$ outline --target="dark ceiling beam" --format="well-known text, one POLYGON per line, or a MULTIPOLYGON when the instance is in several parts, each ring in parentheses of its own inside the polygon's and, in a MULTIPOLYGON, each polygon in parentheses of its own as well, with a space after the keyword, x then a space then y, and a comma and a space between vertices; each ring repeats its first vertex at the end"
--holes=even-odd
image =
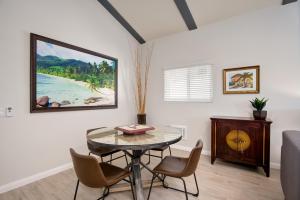
POLYGON ((142 36, 140 36, 137 32, 125 19, 112 5, 108 0, 98 0, 99 3, 115 18, 130 34, 141 44, 145 43, 145 41, 142 36))
POLYGON ((197 25, 196 24, 189 8, 187 4, 186 0, 174 0, 175 3, 179 11, 189 30, 192 30, 197 29, 197 25))
POLYGON ((282 3, 282 5, 284 5, 298 1, 296 0, 283 0, 282 3))

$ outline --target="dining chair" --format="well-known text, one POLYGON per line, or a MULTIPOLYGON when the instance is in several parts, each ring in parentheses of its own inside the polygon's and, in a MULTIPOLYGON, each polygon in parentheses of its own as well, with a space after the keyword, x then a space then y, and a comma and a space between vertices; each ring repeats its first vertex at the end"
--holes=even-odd
MULTIPOLYGON (((115 154, 121 152, 121 150, 113 150, 109 148, 99 147, 95 147, 89 143, 87 143, 87 144, 89 151, 89 155, 91 155, 91 154, 99 156, 102 162, 104 162, 103 159, 105 157, 110 156, 110 159, 107 161, 105 162, 109 162, 111 165, 112 161, 113 161, 124 157, 127 165, 128 165, 128 160, 126 155, 123 151, 122 154, 123 155, 118 156, 114 158, 113 159, 113 154, 115 154)), ((98 129, 102 129, 107 127, 100 127, 102 128, 97 128, 88 130, 87 132, 87 136, 93 131, 98 129)))
POLYGON ((170 145, 168 145, 158 148, 154 148, 148 151, 148 153, 144 154, 148 156, 148 162, 146 163, 147 165, 151 163, 151 157, 153 157, 160 158, 162 161, 163 157, 163 152, 167 149, 169 150, 169 154, 171 157, 172 153, 171 150, 170 145), (157 151, 161 152, 160 155, 160 156, 152 154, 151 155, 151 151, 157 151))
POLYGON ((192 195, 196 197, 199 195, 199 190, 196 176, 195 172, 197 168, 200 158, 201 153, 203 146, 203 142, 200 140, 198 140, 195 147, 193 149, 190 154, 188 158, 184 158, 172 156, 166 156, 153 170, 153 175, 150 187, 148 196, 148 200, 149 200, 151 192, 154 179, 160 175, 162 175, 162 179, 163 187, 171 189, 182 192, 184 192, 186 197, 186 200, 188 200, 188 194, 192 195), (181 179, 183 183, 184 187, 184 191, 179 189, 170 187, 165 184, 165 179, 167 176, 170 177, 181 179), (190 176, 193 175, 194 177, 195 182, 197 191, 196 193, 192 193, 187 191, 185 180, 182 178, 190 176))
POLYGON ((133 199, 135 199, 131 177, 131 172, 127 169, 123 169, 113 165, 103 162, 99 163, 95 157, 87 155, 83 155, 76 153, 71 147, 70 152, 75 172, 78 178, 75 190, 74 196, 74 200, 76 200, 77 193, 79 185, 79 182, 83 184, 88 187, 95 188, 104 188, 103 195, 97 199, 100 200, 104 200, 109 193, 109 188, 114 185, 123 180, 130 183, 133 199), (129 177, 129 180, 124 179, 129 177))

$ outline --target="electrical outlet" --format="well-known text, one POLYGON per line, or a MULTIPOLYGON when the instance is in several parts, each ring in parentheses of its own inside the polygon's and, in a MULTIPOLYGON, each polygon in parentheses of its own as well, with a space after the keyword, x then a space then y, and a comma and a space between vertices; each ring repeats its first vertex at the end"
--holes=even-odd
POLYGON ((12 106, 7 107, 5 109, 5 113, 6 117, 13 117, 15 114, 15 112, 12 106))

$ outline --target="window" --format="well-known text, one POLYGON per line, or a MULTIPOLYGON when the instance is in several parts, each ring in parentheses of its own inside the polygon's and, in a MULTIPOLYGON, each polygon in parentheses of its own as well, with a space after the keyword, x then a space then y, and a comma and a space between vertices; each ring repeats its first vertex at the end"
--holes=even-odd
POLYGON ((201 66, 197 65, 196 66, 184 67, 186 68, 169 69, 164 71, 164 101, 185 101, 206 102, 212 102, 212 70, 210 65, 205 65, 201 66))

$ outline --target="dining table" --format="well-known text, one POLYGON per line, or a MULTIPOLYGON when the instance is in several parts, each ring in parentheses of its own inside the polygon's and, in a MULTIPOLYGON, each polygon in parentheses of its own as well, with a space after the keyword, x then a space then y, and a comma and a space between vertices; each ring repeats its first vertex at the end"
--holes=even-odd
POLYGON ((144 200, 145 198, 143 190, 143 182, 141 176, 141 167, 145 168, 151 172, 152 170, 145 164, 141 161, 141 157, 148 151, 154 148, 159 148, 164 146, 173 144, 179 142, 182 138, 182 136, 178 129, 172 127, 166 126, 158 126, 153 130, 147 131, 143 134, 136 134, 132 135, 124 134, 123 132, 112 127, 110 128, 103 128, 93 129, 87 136, 87 142, 96 148, 108 148, 112 150, 121 150, 127 154, 131 158, 131 162, 129 165, 133 175, 134 185, 134 190, 135 196, 137 200, 144 200))

